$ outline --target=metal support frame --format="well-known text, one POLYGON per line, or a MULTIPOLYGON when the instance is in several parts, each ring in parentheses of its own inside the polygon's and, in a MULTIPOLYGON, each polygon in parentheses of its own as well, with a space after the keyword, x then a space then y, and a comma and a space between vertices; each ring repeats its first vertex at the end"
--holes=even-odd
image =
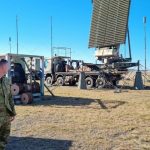
POLYGON ((128 40, 129 52, 129 56, 130 62, 132 60, 131 47, 130 39, 130 35, 129 28, 128 29, 128 34, 127 32, 128 36, 128 40))
POLYGON ((45 78, 44 77, 44 57, 41 57, 42 65, 42 76, 40 80, 40 87, 42 96, 44 96, 44 82, 45 78))
MULTIPOLYGON (((6 59, 8 61, 8 65, 11 66, 11 60, 14 58, 19 58, 24 61, 25 64, 31 75, 30 76, 30 84, 32 81, 32 60, 31 62, 31 67, 28 66, 24 58, 30 58, 31 60, 34 58, 39 58, 41 62, 42 78, 41 76, 40 83, 40 92, 41 96, 44 96, 44 56, 31 55, 19 54, 13 54, 7 53, 9 54, 0 55, 0 58, 6 59)), ((9 71, 7 75, 6 75, 11 82, 12 80, 12 79, 10 71, 9 71)))
POLYGON ((29 69, 30 75, 30 84, 32 84, 32 63, 33 57, 30 57, 30 62, 31 60, 30 65, 30 71, 29 69))
MULTIPOLYGON (((10 55, 6 55, 5 58, 8 62, 8 65, 11 66, 11 57, 8 56, 10 55)), ((10 70, 6 76, 10 81, 11 83, 12 80, 10 79, 12 79, 10 75, 10 73, 11 75, 10 70)))
POLYGON ((63 47, 53 47, 52 50, 52 57, 55 57, 54 51, 57 50, 57 53, 56 53, 59 57, 59 54, 60 50, 66 51, 65 52, 65 56, 64 54, 65 58, 67 55, 67 51, 69 51, 69 56, 71 59, 71 48, 63 47))

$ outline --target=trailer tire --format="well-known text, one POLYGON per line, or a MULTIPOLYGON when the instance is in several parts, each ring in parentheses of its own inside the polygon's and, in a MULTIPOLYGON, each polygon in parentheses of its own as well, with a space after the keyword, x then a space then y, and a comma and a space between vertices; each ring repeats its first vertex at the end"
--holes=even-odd
POLYGON ((87 88, 92 88, 94 86, 94 82, 92 77, 86 77, 85 81, 86 83, 87 88))
POLYGON ((102 76, 101 78, 97 78, 96 83, 96 87, 99 89, 101 89, 105 87, 106 85, 106 81, 102 76))
POLYGON ((52 84, 52 77, 50 76, 46 78, 46 84, 49 88, 52 84))
POLYGON ((58 77, 56 83, 57 81, 57 85, 60 86, 64 86, 64 81, 63 77, 58 77))

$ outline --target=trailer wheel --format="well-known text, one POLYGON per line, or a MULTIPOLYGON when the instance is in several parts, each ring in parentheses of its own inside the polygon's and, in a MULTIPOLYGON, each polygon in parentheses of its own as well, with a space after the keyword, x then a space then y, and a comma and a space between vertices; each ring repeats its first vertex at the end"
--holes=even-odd
POLYGON ((32 93, 23 93, 21 96, 21 100, 22 104, 27 105, 27 104, 31 104, 33 100, 33 98, 32 93))
POLYGON ((52 84, 52 76, 51 78, 50 76, 46 78, 46 84, 49 88, 52 84))
POLYGON ((63 86, 64 85, 64 81, 63 77, 58 77, 57 80, 58 81, 56 81, 58 86, 63 86))
POLYGON ((94 84, 94 82, 92 78, 93 77, 88 77, 85 79, 87 88, 92 88, 94 84))
POLYGON ((106 82, 104 78, 102 76, 101 78, 97 78, 96 83, 96 87, 99 89, 101 89, 105 87, 106 86, 106 82))

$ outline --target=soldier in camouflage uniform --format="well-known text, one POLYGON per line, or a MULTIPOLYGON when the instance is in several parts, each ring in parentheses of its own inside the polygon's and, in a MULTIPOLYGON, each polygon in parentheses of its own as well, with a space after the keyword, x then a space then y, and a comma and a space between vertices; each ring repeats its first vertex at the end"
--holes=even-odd
POLYGON ((4 76, 7 74, 8 70, 8 62, 4 59, 0 61, 0 150, 4 150, 7 143, 7 140, 10 134, 11 121, 13 121, 16 114, 15 112, 14 105, 12 98, 12 96, 10 90, 10 85, 9 80, 4 76))

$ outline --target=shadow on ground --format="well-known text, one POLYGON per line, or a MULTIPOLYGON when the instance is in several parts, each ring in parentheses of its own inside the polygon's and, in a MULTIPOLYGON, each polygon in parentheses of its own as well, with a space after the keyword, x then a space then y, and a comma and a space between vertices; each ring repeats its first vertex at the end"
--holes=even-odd
POLYGON ((44 96, 44 100, 43 101, 39 101, 32 104, 31 105, 31 106, 35 106, 39 105, 48 106, 50 105, 51 106, 55 105, 60 106, 80 106, 89 105, 94 102, 96 101, 93 99, 84 98, 70 97, 62 97, 56 96, 54 97, 50 96, 46 95, 48 96, 44 96))
POLYGON ((107 101, 104 101, 97 99, 98 104, 99 104, 102 109, 114 109, 120 106, 125 104, 127 102, 123 101, 109 101, 111 100, 107 101))
MULTIPOLYGON (((134 86, 129 86, 125 85, 123 86, 119 86, 117 87, 121 89, 132 90, 137 90, 139 89, 135 89, 134 86)), ((144 86, 144 89, 142 90, 150 90, 150 86, 144 86)))
POLYGON ((123 101, 114 101, 116 100, 111 101, 98 99, 79 98, 73 97, 57 97, 45 96, 44 100, 35 102, 30 105, 31 106, 35 106, 35 107, 40 105, 43 106, 53 106, 57 107, 61 106, 66 107, 64 106, 69 107, 78 107, 87 109, 91 108, 96 109, 114 109, 120 106, 125 104, 127 102, 123 101))
POLYGON ((65 140, 49 139, 36 138, 28 137, 10 137, 9 142, 7 146, 6 150, 69 150, 70 146, 71 148, 72 143, 71 141, 65 140))

